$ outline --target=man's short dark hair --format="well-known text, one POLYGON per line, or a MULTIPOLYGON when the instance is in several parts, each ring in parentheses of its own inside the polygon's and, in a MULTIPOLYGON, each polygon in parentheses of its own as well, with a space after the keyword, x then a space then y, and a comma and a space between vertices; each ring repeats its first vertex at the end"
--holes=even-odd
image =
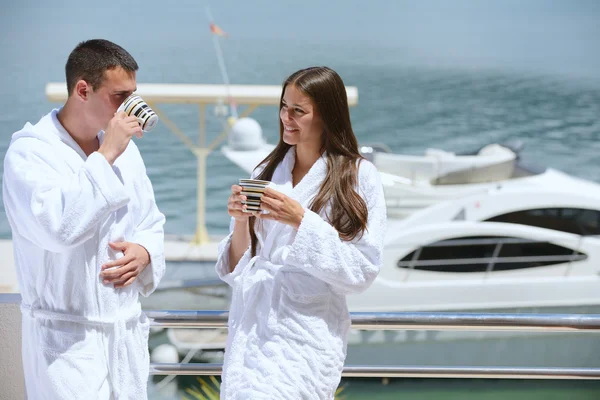
POLYGON ((132 73, 138 70, 138 65, 133 57, 124 49, 115 43, 102 39, 92 39, 78 44, 69 56, 65 68, 68 93, 71 94, 78 80, 84 80, 92 86, 95 91, 103 82, 105 71, 119 67, 132 73))

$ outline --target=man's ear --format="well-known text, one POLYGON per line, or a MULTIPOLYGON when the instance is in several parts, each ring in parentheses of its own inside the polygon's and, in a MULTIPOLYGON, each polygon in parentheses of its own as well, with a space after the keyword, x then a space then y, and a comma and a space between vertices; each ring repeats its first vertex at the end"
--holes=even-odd
POLYGON ((79 99, 86 102, 92 89, 90 85, 85 81, 83 80, 79 80, 76 84, 74 90, 74 95, 79 99))

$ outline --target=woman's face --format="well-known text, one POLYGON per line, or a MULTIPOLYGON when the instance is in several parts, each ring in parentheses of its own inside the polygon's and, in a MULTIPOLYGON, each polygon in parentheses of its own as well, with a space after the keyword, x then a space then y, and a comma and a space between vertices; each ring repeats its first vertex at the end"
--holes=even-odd
POLYGON ((296 88, 294 84, 289 84, 285 89, 282 102, 282 106, 280 110, 280 118, 283 125, 283 141, 289 145, 297 145, 320 149, 322 142, 322 136, 324 132, 324 125, 320 116, 311 98, 306 95, 296 88))

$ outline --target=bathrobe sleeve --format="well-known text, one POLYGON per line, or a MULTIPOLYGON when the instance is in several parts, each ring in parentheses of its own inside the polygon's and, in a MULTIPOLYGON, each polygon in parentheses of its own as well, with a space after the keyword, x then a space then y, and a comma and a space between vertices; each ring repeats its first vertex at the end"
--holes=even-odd
MULTIPOLYGON (((230 272, 229 251, 235 223, 235 220, 232 216, 230 223, 229 235, 224 238, 220 243, 218 247, 218 256, 215 268, 216 272, 220 279, 227 283, 228 285, 233 286, 233 282, 236 276, 240 274, 244 266, 249 263, 252 258, 250 245, 240 259, 233 272, 230 272)), ((263 166, 259 165, 251 174, 251 179, 255 179, 262 172, 263 166)))
POLYGON ((7 214, 18 233, 40 247, 52 252, 60 252, 78 245, 92 237, 98 224, 111 213, 127 204, 129 199, 122 184, 103 155, 96 152, 91 154, 80 169, 69 174, 60 173, 53 165, 52 161, 57 157, 51 145, 35 138, 22 138, 12 143, 5 156, 4 165, 3 196, 7 214))
POLYGON ((376 277, 381 267, 384 236, 386 227, 386 208, 383 191, 378 172, 371 162, 362 159, 359 170, 359 194, 365 199, 368 210, 367 229, 362 236, 350 242, 340 239, 338 232, 319 215, 306 208, 304 216, 292 246, 286 262, 304 271, 329 284, 334 291, 343 294, 359 293, 367 289, 376 277))
POLYGON ((136 190, 139 195, 140 209, 139 213, 135 217, 137 224, 134 231, 132 242, 139 244, 147 250, 150 256, 150 262, 138 277, 140 281, 140 293, 144 296, 149 296, 157 287, 165 273, 164 240, 164 229, 165 217, 159 210, 156 204, 153 190, 151 182, 148 176, 141 156, 138 150, 137 154, 139 159, 140 171, 139 175, 140 179, 136 186, 136 190))
POLYGON ((231 217, 230 230, 230 234, 221 241, 218 247, 218 256, 215 268, 219 278, 231 286, 233 286, 234 280, 242 271, 244 265, 248 264, 252 258, 250 249, 250 245, 248 248, 240 259, 233 272, 229 270, 230 265, 229 260, 229 251, 231 243, 231 239, 233 234, 233 227, 235 223, 235 219, 231 217))

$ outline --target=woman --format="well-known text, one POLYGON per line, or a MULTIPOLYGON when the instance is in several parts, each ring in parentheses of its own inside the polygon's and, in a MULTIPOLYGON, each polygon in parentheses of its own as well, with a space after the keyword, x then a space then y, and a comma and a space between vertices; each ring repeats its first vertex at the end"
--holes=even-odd
POLYGON ((346 339, 350 324, 345 295, 364 291, 373 281, 380 268, 386 217, 384 197, 378 173, 373 165, 361 157, 351 125, 344 83, 336 72, 326 67, 312 67, 295 72, 284 82, 280 106, 280 141, 274 150, 254 171, 252 178, 271 181, 262 198, 260 214, 246 213, 240 186, 233 185, 227 211, 232 217, 232 232, 220 245, 216 269, 219 276, 234 288, 229 319, 229 333, 222 378, 221 399, 332 399, 340 380, 346 353, 346 339))

